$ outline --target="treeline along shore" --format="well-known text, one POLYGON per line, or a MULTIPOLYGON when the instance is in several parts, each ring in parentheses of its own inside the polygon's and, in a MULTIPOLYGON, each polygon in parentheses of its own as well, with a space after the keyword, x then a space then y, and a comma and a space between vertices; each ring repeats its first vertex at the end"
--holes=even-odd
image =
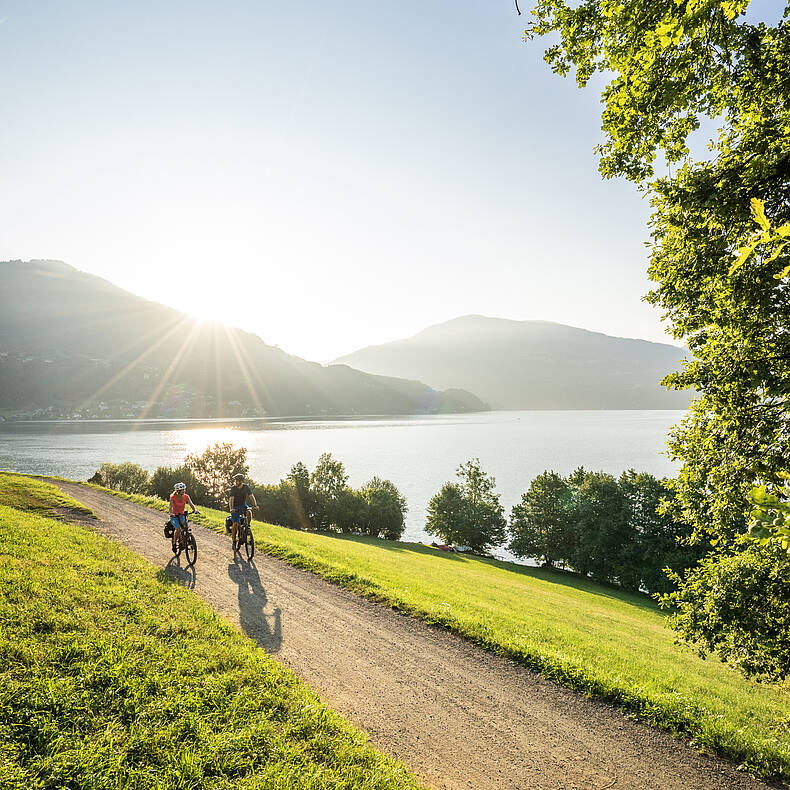
MULTIPOLYGON (((580 468, 565 478, 548 470, 534 479, 506 519, 493 478, 484 473, 477 458, 458 466, 458 483, 447 482, 430 502, 425 530, 451 549, 486 555, 505 545, 516 557, 635 591, 664 594, 673 588, 673 580, 703 557, 706 547, 690 543, 691 530, 673 514, 671 487, 651 474, 629 470, 618 478, 603 472, 591 472, 580 468)), ((311 472, 303 462, 296 463, 285 477, 274 485, 247 480, 254 489, 260 520, 294 529, 362 535, 398 541, 404 533, 407 502, 394 483, 375 475, 359 489, 350 488, 343 462, 324 452, 311 472)), ((232 475, 248 472, 246 449, 219 442, 198 455, 188 455, 179 467, 159 467, 151 474, 135 463, 103 463, 90 481, 116 490, 168 499, 176 482, 184 482, 195 504, 224 509, 232 475)))

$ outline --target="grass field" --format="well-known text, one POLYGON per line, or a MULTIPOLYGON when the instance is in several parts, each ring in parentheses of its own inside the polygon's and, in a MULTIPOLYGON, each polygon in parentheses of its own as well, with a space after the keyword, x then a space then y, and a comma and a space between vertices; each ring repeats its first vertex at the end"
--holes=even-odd
MULTIPOLYGON (((419 787, 403 766, 369 748, 364 735, 328 709, 299 680, 218 617, 206 605, 137 555, 85 528, 45 518, 33 511, 64 506, 56 491, 37 481, 35 498, 15 494, 16 485, 3 474, 1 500, 28 503, 25 510, 0 505, 0 786, 9 790, 57 788, 148 788, 182 790, 237 788, 386 789, 419 787)), ((21 492, 31 492, 29 477, 21 492)))
POLYGON ((67 512, 73 515, 92 516, 91 510, 53 486, 30 476, 23 476, 4 473, 0 473, 0 503, 21 510, 49 516, 59 516, 67 512))
MULTIPOLYGON (((728 757, 763 777, 790 779, 790 690, 747 681, 714 658, 704 659, 675 645, 664 615, 649 598, 594 584, 569 574, 462 555, 444 553, 419 544, 384 541, 370 538, 306 533, 255 522, 256 547, 364 595, 447 628, 491 650, 511 657, 555 681, 617 704, 638 717, 663 728, 690 736, 695 744, 728 757)), ((221 531, 226 513, 201 508, 203 523, 221 531)), ((127 496, 166 510, 164 502, 127 496)))
MULTIPOLYGON (((362 595, 447 628, 490 650, 508 656, 551 679, 595 697, 606 699, 652 724, 689 737, 693 744, 728 757, 761 777, 790 780, 790 689, 758 684, 741 677, 712 657, 705 660, 675 645, 662 611, 646 596, 628 594, 566 574, 468 556, 439 552, 427 546, 361 537, 307 533, 255 522, 256 547, 362 595)), ((224 531, 224 512, 202 508, 197 521, 218 531, 224 531)), ((166 511, 167 503, 154 498, 110 492, 132 501, 166 511)))

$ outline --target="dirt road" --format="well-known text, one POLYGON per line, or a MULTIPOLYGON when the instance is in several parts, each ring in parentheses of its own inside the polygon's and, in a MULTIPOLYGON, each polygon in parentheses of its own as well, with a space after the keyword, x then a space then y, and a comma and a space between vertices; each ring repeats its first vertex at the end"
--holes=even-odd
POLYGON ((374 746, 399 758, 434 790, 487 789, 554 790, 755 790, 767 786, 720 760, 702 755, 668 735, 624 717, 620 712, 553 684, 503 658, 492 655, 445 632, 366 601, 279 560, 258 554, 250 564, 231 552, 229 539, 205 528, 196 528, 199 555, 194 574, 173 559, 169 543, 162 536, 163 515, 105 494, 73 484, 57 483, 63 490, 94 510, 101 519, 97 529, 131 548, 190 587, 210 605, 308 683, 332 707, 369 733, 374 746))

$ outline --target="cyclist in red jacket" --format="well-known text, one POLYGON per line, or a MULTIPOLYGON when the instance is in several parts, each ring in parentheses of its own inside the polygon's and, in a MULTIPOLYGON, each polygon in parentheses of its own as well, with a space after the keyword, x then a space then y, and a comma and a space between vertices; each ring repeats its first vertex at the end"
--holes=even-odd
POLYGON ((187 504, 191 509, 192 514, 198 512, 186 491, 186 486, 183 482, 179 482, 174 485, 174 490, 169 499, 169 505, 170 521, 174 528, 172 540, 172 549, 175 554, 181 534, 181 525, 185 523, 187 519, 186 510, 187 504))

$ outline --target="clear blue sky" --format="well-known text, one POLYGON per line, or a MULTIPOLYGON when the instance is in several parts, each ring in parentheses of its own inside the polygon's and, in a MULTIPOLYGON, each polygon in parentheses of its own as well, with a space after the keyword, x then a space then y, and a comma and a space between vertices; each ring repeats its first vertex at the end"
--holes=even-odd
POLYGON ((655 310, 639 300, 649 287, 645 273, 648 206, 631 184, 601 180, 592 148, 600 139, 599 92, 553 76, 542 60, 542 42, 522 42, 528 2, 517 17, 512 0, 430 0, 303 2, 0 2, 0 258, 58 258, 150 299, 243 327, 297 355, 322 361, 368 344, 404 337, 434 323, 467 313, 563 322, 612 334, 668 341, 655 310), (233 314, 236 294, 253 294, 253 308, 233 314))

